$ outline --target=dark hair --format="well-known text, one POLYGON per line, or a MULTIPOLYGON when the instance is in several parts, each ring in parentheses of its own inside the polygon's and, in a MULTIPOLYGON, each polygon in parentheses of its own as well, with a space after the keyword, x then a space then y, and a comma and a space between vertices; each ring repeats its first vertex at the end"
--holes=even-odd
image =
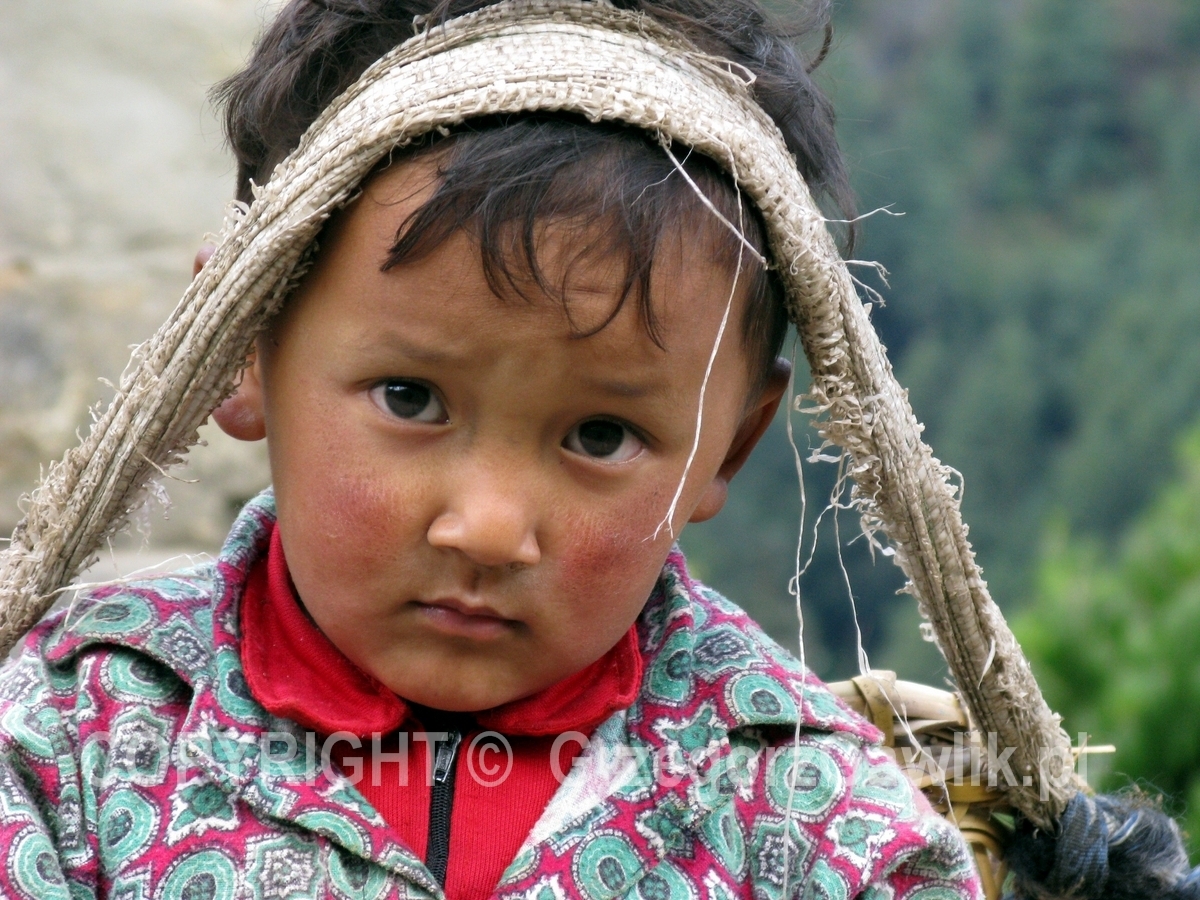
MULTIPOLYGON (((460 229, 472 234, 481 250, 484 272, 496 295, 525 295, 530 280, 545 293, 566 298, 565 284, 572 263, 597 256, 624 259, 624 282, 607 319, 579 335, 599 332, 632 296, 651 339, 663 346, 650 295, 652 266, 663 237, 677 237, 701 257, 733 273, 742 244, 703 204, 659 144, 640 129, 609 123, 594 123, 556 113, 474 121, 423 147, 401 151, 405 158, 437 153, 437 184, 431 197, 400 224, 384 269, 422 258, 460 229), (539 225, 549 222, 569 230, 574 241, 559 284, 549 284, 537 256, 539 225)), ((786 333, 787 321, 778 278, 743 251, 740 287, 748 296, 742 331, 754 388, 761 388, 786 333)), ((739 200, 726 175, 708 158, 693 154, 678 156, 683 169, 729 222, 740 222, 748 243, 765 256, 765 230, 753 205, 739 200)))
MULTIPOLYGON (((436 136, 404 154, 440 151, 439 172, 443 180, 432 199, 403 226, 385 267, 429 253, 458 228, 467 228, 479 241, 489 282, 516 287, 511 264, 520 264, 546 289, 534 252, 535 225, 550 218, 603 224, 586 232, 628 259, 623 300, 635 295, 650 336, 659 341, 648 291, 650 265, 659 239, 671 229, 690 226, 732 265, 739 247, 736 237, 714 222, 662 149, 638 129, 584 122, 568 116, 525 115, 469 122, 446 138, 436 136)), ((223 105, 227 139, 238 161, 238 199, 251 201, 250 182, 263 183, 325 107, 379 57, 414 34, 414 16, 444 19, 491 5, 487 0, 291 0, 261 36, 246 67, 216 87, 215 98, 223 105)), ((829 47, 828 0, 814 0, 785 23, 770 18, 755 0, 616 0, 615 6, 642 11, 686 35, 706 51, 734 61, 755 73, 754 97, 776 123, 812 191, 852 220, 853 200, 835 135, 832 107, 812 81, 794 42, 824 30, 825 40, 815 64, 829 47)), ((762 383, 786 333, 786 318, 778 279, 747 258, 744 271, 754 276, 743 332, 755 382, 762 383)), ((730 221, 738 220, 738 194, 722 168, 698 154, 687 154, 686 170, 730 221)), ((742 217, 749 242, 763 252, 766 238, 756 210, 743 202, 742 217)), ((855 236, 852 226, 845 235, 848 250, 855 236)))

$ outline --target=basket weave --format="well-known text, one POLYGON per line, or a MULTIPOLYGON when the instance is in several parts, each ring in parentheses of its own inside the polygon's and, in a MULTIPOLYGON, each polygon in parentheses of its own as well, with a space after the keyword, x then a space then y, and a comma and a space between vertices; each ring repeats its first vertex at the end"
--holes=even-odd
POLYGON ((913 784, 924 793, 934 809, 957 826, 973 854, 985 900, 1000 900, 1007 872, 1002 850, 1006 839, 993 814, 1011 814, 1012 810, 1003 792, 990 784, 988 774, 979 763, 986 753, 986 746, 956 694, 915 683, 897 680, 895 672, 875 670, 847 681, 830 683, 828 688, 859 713, 871 719, 884 735, 884 745, 913 784))
POLYGON ((885 532, 979 728, 996 733, 999 746, 1013 747, 1012 768, 1024 782, 1008 789, 1009 800, 1036 823, 1050 825, 1076 789, 1069 772, 1070 742, 1043 700, 1025 660, 985 586, 968 542, 947 468, 932 456, 819 211, 776 127, 755 102, 743 69, 705 54, 643 14, 617 10, 601 0, 509 0, 427 30, 384 56, 326 109, 248 207, 230 218, 214 255, 155 337, 136 349, 111 404, 84 441, 50 469, 0 558, 0 653, 25 633, 136 505, 148 481, 181 459, 212 409, 229 393, 253 340, 304 273, 314 239, 330 214, 346 202, 378 161, 390 151, 437 128, 496 113, 563 111, 627 123, 706 154, 726 168, 757 206, 767 227, 771 251, 810 365, 818 430, 847 452, 865 528, 885 532))

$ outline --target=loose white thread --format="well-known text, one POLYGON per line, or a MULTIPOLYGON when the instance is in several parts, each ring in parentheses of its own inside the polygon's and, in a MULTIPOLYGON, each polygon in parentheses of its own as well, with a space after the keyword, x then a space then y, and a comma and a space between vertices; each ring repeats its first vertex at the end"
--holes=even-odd
MULTIPOLYGON (((672 152, 668 143, 664 141, 663 146, 665 151, 681 175, 709 211, 733 233, 743 247, 749 251, 759 263, 765 267, 770 263, 744 236, 740 186, 737 181, 736 172, 731 172, 734 179, 734 187, 737 192, 739 216, 739 222, 736 226, 721 213, 703 191, 686 171, 682 164, 672 152)), ((739 271, 742 260, 739 255, 739 271)), ((733 161, 731 157, 730 162, 732 167, 733 161)))
POLYGON ((800 502, 799 531, 794 562, 794 573, 788 587, 789 592, 795 599, 796 610, 798 621, 798 646, 801 665, 807 671, 805 655, 803 614, 802 610, 800 589, 801 561, 804 539, 804 523, 807 509, 806 488, 804 478, 802 458, 795 440, 792 416, 795 398, 796 343, 794 340, 791 355, 791 370, 789 374, 787 398, 788 406, 785 417, 787 439, 793 454, 797 476, 800 502))
POLYGON ((840 533, 839 512, 843 507, 841 498, 846 488, 847 474, 845 464, 845 453, 843 453, 838 465, 837 479, 831 497, 831 504, 833 508, 833 516, 835 543, 838 562, 849 600, 855 627, 857 659, 860 675, 866 676, 870 675, 870 664, 863 642, 862 632, 850 578, 844 562, 840 533))
MULTIPOLYGON (((742 272, 745 246, 749 246, 740 230, 743 220, 741 193, 736 180, 736 173, 733 173, 739 214, 739 226, 735 231, 740 239, 736 267, 729 297, 725 306, 715 340, 706 367, 700 388, 695 429, 691 448, 672 500, 665 515, 656 528, 651 539, 657 539, 665 526, 673 539, 675 537, 674 518, 693 463, 698 450, 702 429, 704 405, 707 388, 729 319, 742 272)), ((664 149, 683 176, 710 209, 723 221, 729 224, 727 219, 719 213, 687 173, 668 147, 664 145, 664 149)))
MULTIPOLYGON (((660 186, 666 183, 675 172, 672 171, 658 181, 646 185, 634 200, 630 206, 638 204, 644 196, 646 192, 652 188, 660 186)), ((690 147, 684 158, 683 164, 685 166, 693 151, 690 147)))
POLYGON ((824 222, 834 224, 854 224, 881 213, 893 217, 904 217, 906 213, 893 211, 890 204, 860 215, 852 219, 823 219, 824 222))
MULTIPOLYGON (((797 612, 801 634, 800 659, 804 666, 803 621, 798 588, 800 579, 812 564, 819 535, 819 527, 821 520, 827 512, 833 511, 835 538, 839 564, 850 600, 856 631, 857 662, 861 674, 877 684, 904 733, 913 752, 914 760, 920 762, 929 773, 941 771, 936 758, 919 742, 907 719, 906 710, 897 708, 881 680, 871 671, 869 660, 863 645, 861 628, 847 570, 842 557, 838 513, 840 509, 852 507, 842 501, 847 479, 844 451, 839 457, 822 454, 819 449, 813 452, 809 461, 836 462, 840 467, 829 502, 814 522, 811 546, 803 567, 799 562, 804 539, 802 526, 801 537, 797 545, 796 568, 789 590, 797 597, 797 612)), ((791 414, 797 403, 790 399, 786 423, 789 442, 796 458, 797 472, 801 472, 801 459, 792 428, 791 414)), ((785 822, 790 819, 796 787, 797 769, 793 767, 789 780, 789 792, 785 822)), ((940 787, 952 819, 957 825, 957 818, 949 801, 948 787, 944 778, 934 785, 940 787)), ((787 863, 792 842, 790 835, 784 840, 785 896, 789 875, 787 863)), ((793 745, 793 758, 798 754, 801 725, 798 719, 793 745)), ((801 473, 802 524, 805 499, 803 478, 801 473)))
POLYGON ((800 681, 795 730, 793 738, 793 757, 789 780, 789 790, 785 813, 783 860, 784 877, 783 896, 787 898, 790 878, 790 868, 789 864, 792 839, 788 826, 794 806, 803 715, 807 670, 804 637, 804 623, 800 593, 801 561, 804 539, 804 526, 807 505, 802 458, 795 440, 792 417, 795 405, 796 340, 792 344, 791 369, 789 374, 787 400, 788 404, 785 417, 787 439, 793 453, 798 481, 800 500, 799 531, 794 562, 794 573, 789 585, 789 591, 795 598, 795 606, 798 623, 798 646, 802 677, 800 681))
POLYGON ((164 574, 175 569, 176 561, 183 561, 192 566, 205 562, 211 562, 213 558, 208 553, 192 554, 177 554, 155 563, 133 570, 128 575, 121 575, 117 564, 115 552, 110 537, 106 539, 111 562, 118 574, 116 578, 95 582, 79 582, 63 586, 50 593, 52 597, 71 591, 75 592, 68 605, 63 627, 68 627, 75 612, 78 601, 88 592, 110 587, 117 587, 145 580, 145 575, 164 574))

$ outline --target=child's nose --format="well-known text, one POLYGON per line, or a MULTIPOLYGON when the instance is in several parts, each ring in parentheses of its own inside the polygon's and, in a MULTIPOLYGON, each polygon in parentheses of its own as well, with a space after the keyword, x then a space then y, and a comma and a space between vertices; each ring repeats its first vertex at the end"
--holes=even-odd
POLYGON ((531 566, 540 562, 541 552, 536 532, 536 518, 529 506, 529 498, 515 485, 496 484, 493 478, 469 478, 463 488, 434 520, 427 531, 427 539, 431 546, 441 549, 458 550, 478 566, 497 567, 512 565, 531 566))

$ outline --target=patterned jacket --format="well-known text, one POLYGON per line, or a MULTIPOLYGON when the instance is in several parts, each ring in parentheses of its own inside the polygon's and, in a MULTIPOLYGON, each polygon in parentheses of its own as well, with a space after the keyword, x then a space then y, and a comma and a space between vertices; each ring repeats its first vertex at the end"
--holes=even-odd
MULTIPOLYGON (((349 782, 321 758, 319 738, 267 713, 247 691, 238 650, 238 605, 248 571, 265 549, 274 504, 268 492, 245 508, 215 564, 145 581, 96 589, 33 631, 21 656, 0 671, 0 897, 45 900, 91 897, 188 900, 438 897, 442 889, 349 782)), ((688 578, 681 555, 673 554, 638 624, 646 666, 641 694, 632 707, 601 725, 503 877, 496 894, 505 898, 608 898, 855 897, 933 900, 978 896, 976 877, 958 832, 933 813, 877 745, 878 731, 847 709, 736 607, 688 578)))

